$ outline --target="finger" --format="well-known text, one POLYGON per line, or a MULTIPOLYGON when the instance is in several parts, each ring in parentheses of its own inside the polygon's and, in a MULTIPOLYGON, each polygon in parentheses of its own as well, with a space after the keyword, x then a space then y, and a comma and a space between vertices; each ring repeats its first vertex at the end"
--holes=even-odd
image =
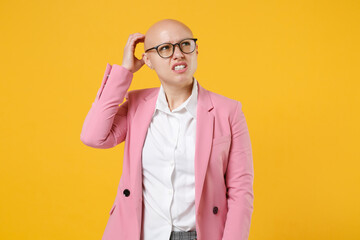
POLYGON ((134 43, 137 44, 141 42, 144 42, 144 38, 139 38, 137 39, 136 39, 134 43))
POLYGON ((134 35, 135 35, 138 36, 136 35, 142 36, 146 36, 144 34, 137 32, 139 33, 134 33, 134 35))
POLYGON ((126 44, 129 45, 131 44, 135 36, 136 37, 141 33, 132 33, 134 34, 130 34, 129 36, 126 44))
POLYGON ((132 39, 133 35, 134 34, 130 34, 129 36, 126 44, 129 45, 132 39))
POLYGON ((141 59, 140 60, 141 65, 145 64, 145 62, 143 58, 141 59))
POLYGON ((137 35, 139 36, 134 36, 134 38, 132 40, 136 42, 136 43, 141 42, 143 42, 145 38, 145 35, 137 35))
POLYGON ((138 37, 137 42, 144 42, 145 38, 145 36, 139 38, 138 37))
POLYGON ((140 37, 145 37, 145 35, 140 33, 133 33, 135 34, 131 34, 129 38, 133 39, 142 38, 140 37))
POLYGON ((128 40, 126 44, 126 48, 130 48, 130 49, 133 53, 135 50, 136 45, 135 47, 135 45, 140 42, 144 42, 145 35, 140 33, 133 33, 135 34, 130 34, 128 40))
POLYGON ((138 43, 143 42, 144 42, 144 37, 141 37, 133 39, 133 41, 131 43, 131 47, 134 47, 135 48, 138 43))
POLYGON ((137 59, 137 61, 135 61, 136 68, 138 69, 142 67, 145 63, 143 59, 139 59, 141 60, 137 59))

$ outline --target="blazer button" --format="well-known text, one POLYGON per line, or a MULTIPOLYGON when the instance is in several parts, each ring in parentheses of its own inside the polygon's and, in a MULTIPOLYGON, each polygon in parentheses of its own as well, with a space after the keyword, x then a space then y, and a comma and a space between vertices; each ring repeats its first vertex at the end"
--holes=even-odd
POLYGON ((127 189, 126 188, 123 192, 123 193, 127 198, 130 194, 130 191, 127 189))
POLYGON ((218 207, 215 206, 213 209, 213 213, 216 214, 217 214, 218 210, 218 207))

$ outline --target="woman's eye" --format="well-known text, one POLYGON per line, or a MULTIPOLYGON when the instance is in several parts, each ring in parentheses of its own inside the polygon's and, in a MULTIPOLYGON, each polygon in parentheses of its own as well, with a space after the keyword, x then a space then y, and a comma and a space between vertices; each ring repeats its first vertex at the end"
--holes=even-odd
POLYGON ((169 49, 169 46, 163 46, 159 48, 161 49, 159 50, 165 50, 169 49))

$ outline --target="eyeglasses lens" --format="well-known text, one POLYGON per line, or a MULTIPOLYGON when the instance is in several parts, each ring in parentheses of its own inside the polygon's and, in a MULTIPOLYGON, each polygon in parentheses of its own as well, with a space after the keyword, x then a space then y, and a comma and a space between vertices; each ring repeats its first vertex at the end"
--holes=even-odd
POLYGON ((161 56, 164 57, 168 57, 172 54, 173 50, 173 46, 170 44, 162 44, 164 45, 160 45, 158 48, 158 51, 161 56))
MULTIPOLYGON (((183 53, 191 53, 195 48, 195 41, 190 39, 186 39, 186 40, 181 41, 179 45, 183 53)), ((166 43, 164 44, 159 46, 158 49, 159 54, 163 57, 170 57, 173 53, 173 45, 171 44, 166 43)))
POLYGON ((185 53, 189 53, 193 51, 195 47, 195 41, 193 40, 185 40, 180 43, 181 50, 185 53))

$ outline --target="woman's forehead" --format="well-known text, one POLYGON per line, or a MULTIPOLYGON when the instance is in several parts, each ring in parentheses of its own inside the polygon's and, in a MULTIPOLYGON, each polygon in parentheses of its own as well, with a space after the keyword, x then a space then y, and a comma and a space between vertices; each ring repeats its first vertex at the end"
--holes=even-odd
POLYGON ((168 42, 175 43, 180 41, 183 39, 188 38, 192 38, 193 36, 192 31, 185 25, 183 23, 171 21, 164 21, 155 24, 149 28, 150 29, 146 32, 145 39, 145 46, 149 47, 163 43, 168 42))
POLYGON ((193 36, 187 32, 182 32, 184 33, 170 34, 162 34, 150 36, 148 40, 149 45, 155 46, 163 43, 172 43, 174 44, 179 42, 187 38, 192 38, 193 36))

